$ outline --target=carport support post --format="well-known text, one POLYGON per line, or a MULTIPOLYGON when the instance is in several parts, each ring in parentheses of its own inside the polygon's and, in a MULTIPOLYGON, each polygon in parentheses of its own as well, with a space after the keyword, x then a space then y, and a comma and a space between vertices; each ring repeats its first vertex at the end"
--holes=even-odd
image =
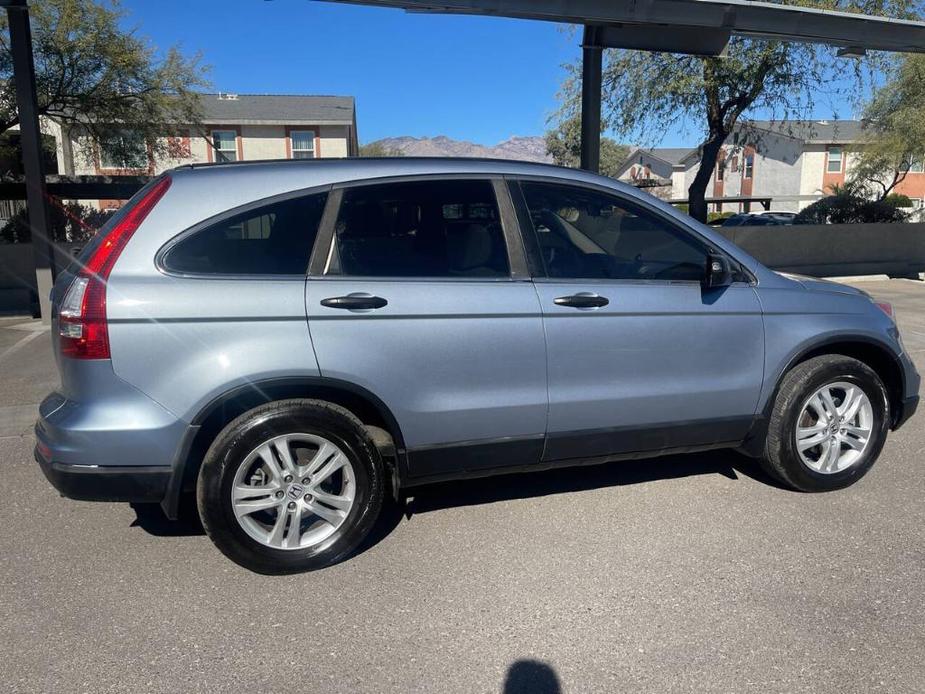
POLYGON ((31 233, 40 314, 44 322, 49 322, 51 314, 49 296, 53 281, 53 250, 49 234, 48 217, 41 137, 37 109, 37 101, 28 8, 25 0, 3 0, 0 5, 5 5, 7 11, 20 130, 20 138, 26 187, 27 209, 31 233))
POLYGON ((581 131, 581 168, 596 173, 600 171, 602 81, 602 57, 603 49, 600 39, 600 27, 585 25, 583 37, 581 131))

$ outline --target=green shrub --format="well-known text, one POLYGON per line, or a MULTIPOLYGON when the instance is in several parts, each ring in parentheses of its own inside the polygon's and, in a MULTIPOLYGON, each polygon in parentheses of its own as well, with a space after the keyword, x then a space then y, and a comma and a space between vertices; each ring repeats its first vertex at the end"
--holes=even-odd
POLYGON ((835 194, 814 202, 799 212, 794 221, 795 224, 846 224, 869 223, 890 223, 907 221, 908 214, 900 209, 903 197, 910 204, 905 196, 889 196, 883 200, 871 200, 844 190, 838 190, 835 194))
POLYGON ((913 206, 912 200, 906 194, 892 193, 884 198, 884 201, 898 208, 909 208, 913 206))

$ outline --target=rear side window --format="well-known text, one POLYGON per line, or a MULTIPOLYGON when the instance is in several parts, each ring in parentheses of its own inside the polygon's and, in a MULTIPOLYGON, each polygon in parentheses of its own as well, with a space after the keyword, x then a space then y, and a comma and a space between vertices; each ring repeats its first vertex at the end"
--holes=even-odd
POLYGON ((362 186, 345 190, 335 230, 335 244, 327 274, 372 277, 428 277, 497 278, 510 276, 507 253, 493 188, 488 180, 445 180, 362 186))
POLYGON ((170 271, 195 274, 305 275, 328 193, 320 193, 267 204, 230 217, 196 232, 177 243, 164 255, 163 266, 170 271))

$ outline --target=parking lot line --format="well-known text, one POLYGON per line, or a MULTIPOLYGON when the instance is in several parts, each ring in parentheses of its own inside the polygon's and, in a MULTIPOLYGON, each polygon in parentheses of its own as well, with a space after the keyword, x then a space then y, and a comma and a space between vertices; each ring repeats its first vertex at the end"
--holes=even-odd
POLYGON ((19 349, 37 337, 44 334, 46 330, 38 330, 31 332, 25 336, 1 353, 0 354, 0 364, 7 358, 19 349))

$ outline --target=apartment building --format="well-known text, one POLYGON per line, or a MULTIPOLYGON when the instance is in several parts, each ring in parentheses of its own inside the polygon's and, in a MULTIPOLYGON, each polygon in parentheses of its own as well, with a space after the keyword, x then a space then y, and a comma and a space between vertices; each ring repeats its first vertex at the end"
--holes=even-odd
MULTIPOLYGON (((131 132, 114 125, 111 138, 103 142, 92 141, 77 129, 64 129, 55 122, 43 123, 43 129, 56 138, 58 172, 68 175, 101 175, 156 174, 181 164, 268 159, 290 159, 357 156, 358 146, 355 99, 347 96, 281 95, 219 93, 202 95, 203 121, 201 125, 178 124, 164 135, 169 155, 156 158, 149 147, 131 132), (117 150, 111 143, 121 143, 117 150)), ((121 200, 100 200, 99 205, 104 209, 120 206, 121 200)))
MULTIPOLYGON (((753 121, 738 128, 724 144, 707 190, 707 196, 719 198, 754 197, 771 198, 773 210, 797 211, 830 193, 832 184, 843 184, 850 173, 855 155, 851 150, 860 140, 861 122, 852 120, 813 121, 753 121)), ((698 148, 637 148, 630 153, 617 175, 619 179, 647 189, 663 199, 684 200, 699 165, 698 148)), ((894 192, 906 194, 921 211, 925 197, 925 172, 922 157, 915 160, 912 169, 894 192)), ((711 205, 711 211, 748 211, 757 205, 746 202, 718 202, 711 205)))

